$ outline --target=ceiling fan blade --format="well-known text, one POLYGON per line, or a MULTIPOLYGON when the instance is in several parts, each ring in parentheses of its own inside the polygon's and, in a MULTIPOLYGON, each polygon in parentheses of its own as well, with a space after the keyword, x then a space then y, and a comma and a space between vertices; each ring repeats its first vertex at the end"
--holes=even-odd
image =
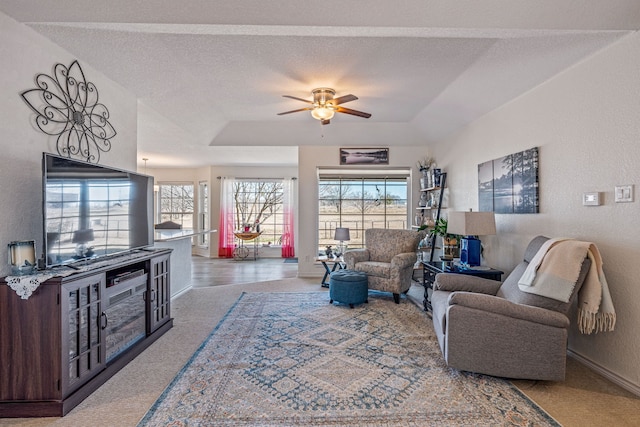
POLYGON ((358 99, 355 95, 349 94, 350 95, 346 95, 336 98, 335 98, 330 102, 334 105, 337 105, 356 100, 358 99))
POLYGON ((282 96, 288 98, 301 101, 306 103, 313 104, 313 102, 308 100, 292 96, 286 95, 284 95, 282 96))
POLYGON ((312 107, 305 107, 307 108, 303 108, 289 111, 280 113, 277 113, 277 115, 283 115, 298 112, 311 110, 314 108, 312 107))
POLYGON ((321 120, 321 124, 324 125, 330 124, 330 120, 328 119, 326 120, 321 120))
POLYGON ((336 110, 338 112, 358 116, 358 117, 369 118, 371 117, 371 114, 351 109, 343 107, 337 107, 336 110))

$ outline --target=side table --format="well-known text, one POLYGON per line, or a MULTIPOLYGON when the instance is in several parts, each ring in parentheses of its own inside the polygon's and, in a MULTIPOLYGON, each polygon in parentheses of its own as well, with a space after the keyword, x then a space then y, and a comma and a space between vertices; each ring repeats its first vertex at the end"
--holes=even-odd
POLYGON ((234 232, 235 237, 239 239, 239 243, 233 251, 233 255, 234 259, 239 260, 244 260, 249 256, 250 252, 249 248, 245 244, 245 242, 253 241, 253 260, 257 260, 258 256, 258 243, 257 238, 263 233, 259 232, 234 232))
POLYGON ((503 271, 498 270, 485 267, 464 269, 450 262, 444 261, 422 261, 423 271, 423 276, 424 298, 423 302, 424 310, 429 312, 432 310, 431 301, 429 290, 433 291, 433 285, 437 274, 446 272, 447 273, 464 274, 499 281, 504 273, 503 271))
POLYGON ((346 265, 343 260, 339 258, 335 258, 331 259, 324 257, 319 258, 315 258, 317 262, 321 262, 324 268, 325 268, 325 272, 323 278, 321 282, 322 287, 329 288, 329 283, 327 280, 332 272, 338 269, 346 269, 346 265), (329 267, 329 264, 332 264, 332 267, 329 267))

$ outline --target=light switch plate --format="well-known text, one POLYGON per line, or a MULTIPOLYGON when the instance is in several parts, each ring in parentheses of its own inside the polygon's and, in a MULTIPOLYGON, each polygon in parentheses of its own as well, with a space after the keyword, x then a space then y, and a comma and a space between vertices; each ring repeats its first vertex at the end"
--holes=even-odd
POLYGON ((618 203, 629 202, 633 202, 633 185, 622 185, 620 186, 615 186, 615 202, 618 203))
POLYGON ((583 193, 583 205, 586 206, 599 206, 602 204, 601 201, 601 193, 599 192, 585 192, 587 193, 583 193))

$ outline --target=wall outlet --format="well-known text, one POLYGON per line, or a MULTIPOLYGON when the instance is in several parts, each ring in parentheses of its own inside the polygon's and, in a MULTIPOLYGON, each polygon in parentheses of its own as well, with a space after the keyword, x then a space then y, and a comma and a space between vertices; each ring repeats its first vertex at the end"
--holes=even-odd
POLYGON ((633 202, 633 185, 623 185, 619 186, 615 186, 614 195, 615 193, 615 202, 618 203, 633 202))
POLYGON ((602 204, 601 199, 601 193, 599 192, 585 192, 587 193, 583 193, 583 205, 586 206, 599 206, 602 204))

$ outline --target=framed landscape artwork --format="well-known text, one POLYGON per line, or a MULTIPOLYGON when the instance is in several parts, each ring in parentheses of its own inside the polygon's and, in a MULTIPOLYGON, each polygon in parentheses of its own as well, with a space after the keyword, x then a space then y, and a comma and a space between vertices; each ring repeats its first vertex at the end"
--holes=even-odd
POLYGON ((340 165, 368 164, 389 165, 389 148, 340 148, 340 165))
POLYGON ((501 157, 478 165, 478 181, 479 211, 493 211, 497 213, 539 213, 538 153, 538 147, 531 149, 501 157))

